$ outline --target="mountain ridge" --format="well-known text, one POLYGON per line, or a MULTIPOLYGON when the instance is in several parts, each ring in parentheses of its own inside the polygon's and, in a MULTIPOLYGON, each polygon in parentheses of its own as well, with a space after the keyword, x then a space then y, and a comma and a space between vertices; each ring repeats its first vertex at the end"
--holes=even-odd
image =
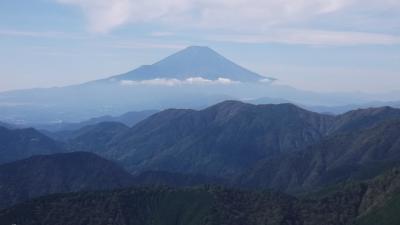
MULTIPOLYGON (((314 113, 291 104, 265 105, 254 105, 237 101, 226 101, 201 110, 183 109, 169 109, 153 115, 123 132, 110 137, 103 147, 94 152, 108 158, 118 161, 134 174, 148 170, 152 170, 179 173, 201 174, 211 177, 228 178, 245 177, 260 180, 271 180, 258 178, 257 173, 251 171, 264 161, 270 163, 271 168, 278 168, 280 175, 275 177, 281 182, 276 182, 274 187, 266 183, 257 188, 270 187, 282 189, 300 187, 296 180, 291 180, 291 176, 300 173, 305 173, 300 176, 316 179, 307 172, 319 173, 318 167, 312 168, 294 161, 306 162, 314 158, 316 165, 325 161, 324 157, 325 153, 316 150, 323 148, 328 148, 344 159, 367 153, 366 139, 375 140, 371 145, 384 147, 395 143, 396 139, 382 131, 389 127, 397 133, 397 126, 396 119, 400 120, 400 109, 385 108, 358 110, 337 116, 314 113), (387 145, 379 144, 378 140, 386 140, 387 145), (338 151, 336 142, 343 143, 338 151)), ((359 168, 357 166, 347 167, 342 163, 335 173, 339 173, 339 168, 352 174, 363 168, 366 164, 359 168)), ((372 162, 377 151, 372 149, 368 162, 372 162)), ((382 162, 389 155, 374 159, 382 162)), ((391 155, 395 156, 397 150, 393 147, 391 155)), ((296 179, 301 179, 301 177, 292 176, 296 179)), ((267 173, 261 175, 267 177, 267 173)), ((85 146, 81 145, 83 151, 85 146)))
MULTIPOLYGON (((187 174, 196 174, 231 181, 235 184, 248 185, 260 188, 276 188, 293 191, 296 187, 307 188, 314 187, 353 177, 359 177, 369 169, 376 172, 394 165, 388 159, 398 159, 398 153, 395 135, 399 132, 400 109, 384 108, 358 110, 337 116, 314 113, 291 104, 265 105, 254 105, 237 101, 225 101, 202 110, 182 109, 169 109, 153 115, 130 128, 115 122, 107 122, 85 127, 75 132, 60 151, 89 151, 118 162, 130 172, 137 175, 147 171, 158 171, 166 173, 187 174), (253 180, 277 180, 272 183, 264 182, 254 184, 253 180), (276 171, 277 176, 268 178, 269 173, 264 171, 276 171), (348 165, 353 157, 357 165, 348 165), (305 184, 299 184, 298 179, 306 179, 305 184), (324 176, 312 176, 313 172, 324 176), (242 182, 241 176, 249 178, 242 182), (333 162, 337 162, 337 166, 332 168, 333 162), (314 166, 304 165, 305 161, 314 166), (320 151, 329 148, 329 152, 320 151), (383 166, 384 162, 388 162, 388 166, 383 166), (343 173, 351 175, 346 177, 343 173), (382 148, 381 152, 376 150, 382 148)), ((178 181, 187 178, 165 175, 178 181)), ((23 157, 40 153, 33 151, 23 157)))
POLYGON ((225 171, 231 173, 240 168, 245 167, 261 157, 272 156, 287 151, 293 151, 320 140, 325 132, 326 126, 333 117, 326 115, 322 115, 304 110, 290 104, 274 105, 262 105, 258 106, 234 101, 227 101, 198 111, 190 110, 169 109, 153 115, 137 124, 127 131, 110 138, 105 148, 107 152, 95 152, 121 162, 133 172, 145 165, 141 163, 155 163, 151 170, 163 170, 168 167, 182 166, 177 171, 172 170, 169 172, 178 172, 182 169, 195 174, 201 172, 197 169, 202 168, 210 172, 203 175, 219 177, 214 171, 225 171), (228 167, 217 169, 220 162, 225 162, 228 167), (186 158, 178 163, 173 162, 179 157, 186 158), (199 157, 205 157, 204 160, 196 161, 199 157), (124 155, 121 159, 118 155, 124 155))

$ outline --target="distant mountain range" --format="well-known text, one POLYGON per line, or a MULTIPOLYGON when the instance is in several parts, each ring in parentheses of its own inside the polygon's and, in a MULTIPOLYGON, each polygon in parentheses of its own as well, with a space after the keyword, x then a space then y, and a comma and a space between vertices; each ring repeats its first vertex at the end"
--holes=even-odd
POLYGON ((130 111, 141 111, 150 109, 159 110, 170 108, 203 108, 225 100, 237 100, 250 101, 260 99, 284 99, 302 106, 316 106, 317 111, 324 112, 327 106, 332 107, 330 111, 343 112, 335 107, 366 104, 376 100, 398 100, 391 97, 397 95, 383 96, 377 96, 359 93, 318 93, 300 90, 287 86, 274 84, 274 78, 261 75, 239 66, 208 47, 193 46, 182 50, 154 64, 140 67, 127 73, 81 84, 63 87, 12 91, 0 93, 0 121, 21 125, 42 124, 53 124, 61 121, 65 123, 74 123, 96 117, 107 115, 115 116, 130 111))
MULTIPOLYGON (((255 105, 234 101, 226 101, 202 110, 178 109, 169 109, 153 115, 131 127, 117 122, 104 122, 87 126, 77 130, 52 134, 56 141, 33 129, 17 129, 13 130, 2 128, 3 134, 1 142, 2 162, 8 162, 40 154, 50 154, 64 152, 85 151, 94 153, 119 163, 131 173, 139 176, 147 173, 148 183, 156 183, 173 184, 167 178, 169 173, 177 182, 187 175, 205 176, 207 181, 219 181, 210 183, 220 183, 249 188, 271 188, 293 193, 324 187, 335 183, 353 179, 367 179, 387 169, 397 165, 400 160, 399 138, 400 134, 400 109, 386 107, 356 110, 336 116, 311 112, 291 104, 265 105, 255 105)), ((178 182, 189 182, 189 178, 178 182)))
POLYGON ((86 126, 94 125, 103 122, 118 122, 130 127, 134 125, 144 119, 159 111, 156 110, 147 110, 145 111, 140 111, 128 112, 123 114, 119 116, 104 116, 93 118, 79 122, 74 123, 62 122, 58 123, 42 124, 31 124, 34 128, 41 130, 45 130, 51 132, 70 131, 74 131, 82 128, 86 126))

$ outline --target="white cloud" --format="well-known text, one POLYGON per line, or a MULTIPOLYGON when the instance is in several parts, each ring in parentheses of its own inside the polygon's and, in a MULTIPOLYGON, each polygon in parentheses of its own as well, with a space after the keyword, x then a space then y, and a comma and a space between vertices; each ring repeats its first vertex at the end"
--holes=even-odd
POLYGON ((149 0, 145 1, 137 0, 56 0, 61 3, 75 5, 82 8, 89 21, 90 29, 95 32, 107 32, 114 28, 127 23, 138 23, 149 22, 163 18, 172 18, 178 14, 187 11, 187 7, 191 6, 190 1, 182 0, 171 0, 167 1, 155 0, 149 0))
POLYGON ((130 18, 131 8, 130 10, 131 0, 57 0, 58 2, 68 4, 75 5, 81 7, 87 17, 89 21, 91 30, 97 32, 106 32, 114 28, 127 22, 130 18))
POLYGON ((236 84, 240 82, 238 81, 234 81, 227 78, 219 78, 215 80, 211 80, 200 77, 191 77, 183 80, 175 79, 158 78, 149 80, 142 80, 138 81, 134 80, 124 80, 120 81, 120 84, 124 86, 148 85, 149 86, 169 86, 190 85, 225 85, 236 84))
POLYGON ((140 0, 56 0, 61 3, 74 5, 82 8, 88 19, 92 30, 98 32, 106 32, 114 28, 126 23, 158 22, 188 24, 189 26, 212 27, 220 27, 248 25, 257 22, 257 26, 278 24, 290 21, 302 19, 325 13, 329 13, 340 9, 349 4, 353 0, 282 0, 278 1, 270 0, 171 0, 167 1, 163 0, 148 0, 144 1, 140 0))

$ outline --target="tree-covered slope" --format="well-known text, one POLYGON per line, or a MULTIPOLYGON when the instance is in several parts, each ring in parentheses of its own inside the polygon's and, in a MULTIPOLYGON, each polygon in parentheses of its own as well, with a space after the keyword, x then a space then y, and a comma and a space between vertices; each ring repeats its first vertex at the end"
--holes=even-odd
POLYGON ((93 190, 112 189, 126 187, 133 184, 133 177, 117 165, 111 162, 91 153, 78 152, 72 153, 65 153, 49 155, 34 156, 30 158, 9 163, 0 166, 0 208, 6 207, 36 197, 56 193, 71 192, 85 190, 93 190))
POLYGON ((389 120, 370 128, 362 130, 332 135, 326 138, 319 143, 311 146, 297 153, 282 155, 273 159, 269 159, 259 162, 253 169, 241 176, 238 182, 245 186, 256 188, 267 187, 282 190, 292 191, 309 190, 330 185, 348 180, 361 180, 370 178, 375 176, 387 169, 400 164, 400 120, 389 120))
POLYGON ((348 182, 337 185, 322 192, 310 194, 305 197, 297 198, 277 192, 263 191, 251 191, 212 187, 185 188, 181 189, 161 187, 154 188, 148 187, 124 189, 108 191, 93 191, 52 195, 28 201, 0 211, 0 221, 5 224, 48 225, 58 224, 67 225, 85 224, 90 225, 106 224, 127 225, 145 224, 166 225, 178 224, 193 225, 298 225, 306 224, 311 225, 363 225, 374 224, 374 220, 384 225, 398 224, 400 220, 397 209, 400 190, 400 170, 396 167, 371 180, 363 182, 348 182))
POLYGON ((321 140, 333 119, 331 116, 317 114, 302 109, 290 104, 274 105, 254 105, 233 101, 227 101, 199 111, 191 110, 182 110, 170 109, 154 115, 126 131, 113 137, 98 154, 119 161, 133 172, 149 170, 163 170, 173 172, 198 173, 210 176, 232 176, 242 172, 260 159, 273 157, 282 153, 296 151, 308 145, 316 143, 321 140))

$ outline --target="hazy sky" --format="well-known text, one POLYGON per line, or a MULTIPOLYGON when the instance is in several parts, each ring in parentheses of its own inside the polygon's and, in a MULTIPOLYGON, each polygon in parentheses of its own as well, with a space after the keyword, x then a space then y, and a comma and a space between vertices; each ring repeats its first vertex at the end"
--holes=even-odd
POLYGON ((279 79, 280 83, 291 85, 298 88, 321 91, 352 91, 379 92, 400 89, 400 0, 168 0, 148 0, 144 1, 132 0, 0 0, 0 91, 36 87, 62 86, 106 77, 128 71, 142 64, 150 64, 189 45, 202 45, 209 46, 232 60, 261 74, 279 79))

